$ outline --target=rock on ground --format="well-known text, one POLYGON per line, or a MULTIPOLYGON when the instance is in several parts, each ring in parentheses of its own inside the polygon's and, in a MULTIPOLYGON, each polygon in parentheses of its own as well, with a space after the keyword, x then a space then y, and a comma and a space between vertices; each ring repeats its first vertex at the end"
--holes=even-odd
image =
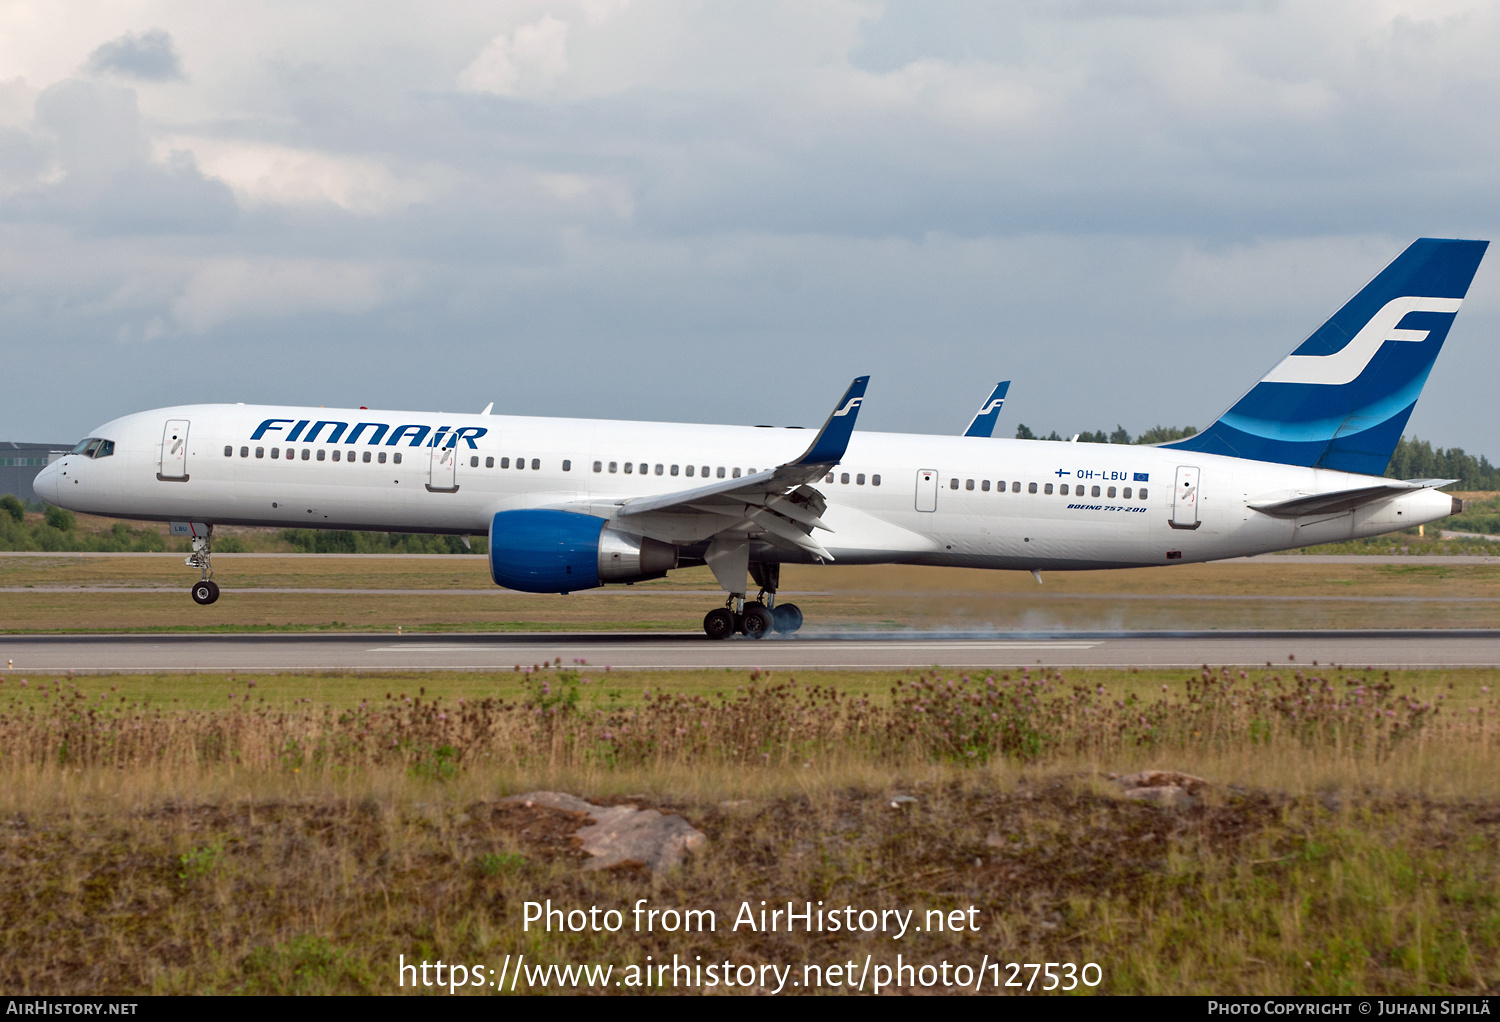
POLYGON ((1120 786, 1124 797, 1151 802, 1159 805, 1184 808, 1196 805, 1200 795, 1210 787, 1209 782, 1202 778, 1175 771, 1144 771, 1122 776, 1110 774, 1110 779, 1120 786))
POLYGON ((633 805, 599 806, 567 793, 539 791, 511 797, 501 801, 546 806, 583 815, 592 821, 575 832, 574 837, 591 857, 584 869, 598 870, 632 862, 641 863, 655 873, 662 873, 681 864, 686 853, 703 845, 707 837, 678 815, 666 815, 654 809, 639 809, 633 805))

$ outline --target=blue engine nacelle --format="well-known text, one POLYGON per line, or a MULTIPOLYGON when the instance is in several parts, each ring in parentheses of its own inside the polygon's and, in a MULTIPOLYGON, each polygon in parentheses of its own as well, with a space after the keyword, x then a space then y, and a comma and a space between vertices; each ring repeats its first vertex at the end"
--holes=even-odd
POLYGON ((576 513, 552 510, 528 509, 499 512, 493 516, 489 538, 491 575, 495 584, 514 590, 539 593, 564 593, 598 587, 606 582, 623 582, 659 576, 677 566, 677 549, 670 544, 619 531, 605 519, 576 513))

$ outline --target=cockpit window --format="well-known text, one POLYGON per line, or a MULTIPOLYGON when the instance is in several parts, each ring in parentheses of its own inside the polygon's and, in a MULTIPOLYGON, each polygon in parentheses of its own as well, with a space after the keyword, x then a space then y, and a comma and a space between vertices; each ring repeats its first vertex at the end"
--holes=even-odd
POLYGON ((111 456, 114 452, 114 442, 100 438, 86 438, 77 444, 71 453, 93 458, 99 458, 111 456))

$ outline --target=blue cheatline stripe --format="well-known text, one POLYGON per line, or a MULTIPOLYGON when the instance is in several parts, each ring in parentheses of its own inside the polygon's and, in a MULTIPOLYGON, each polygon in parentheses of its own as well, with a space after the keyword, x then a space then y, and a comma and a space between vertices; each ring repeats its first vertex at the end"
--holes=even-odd
POLYGON ((1489 242, 1419 238, 1204 432, 1162 446, 1173 449, 1229 455, 1248 459, 1378 475, 1383 473, 1452 325, 1489 242))

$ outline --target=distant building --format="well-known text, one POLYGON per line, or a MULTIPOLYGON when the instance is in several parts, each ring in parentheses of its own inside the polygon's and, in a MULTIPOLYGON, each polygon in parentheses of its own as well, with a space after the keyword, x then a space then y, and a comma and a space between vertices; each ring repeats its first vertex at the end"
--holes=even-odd
POLYGON ((32 444, 0 441, 0 494, 13 494, 23 500, 29 501, 37 499, 32 486, 33 480, 44 466, 71 451, 73 445, 32 444))

